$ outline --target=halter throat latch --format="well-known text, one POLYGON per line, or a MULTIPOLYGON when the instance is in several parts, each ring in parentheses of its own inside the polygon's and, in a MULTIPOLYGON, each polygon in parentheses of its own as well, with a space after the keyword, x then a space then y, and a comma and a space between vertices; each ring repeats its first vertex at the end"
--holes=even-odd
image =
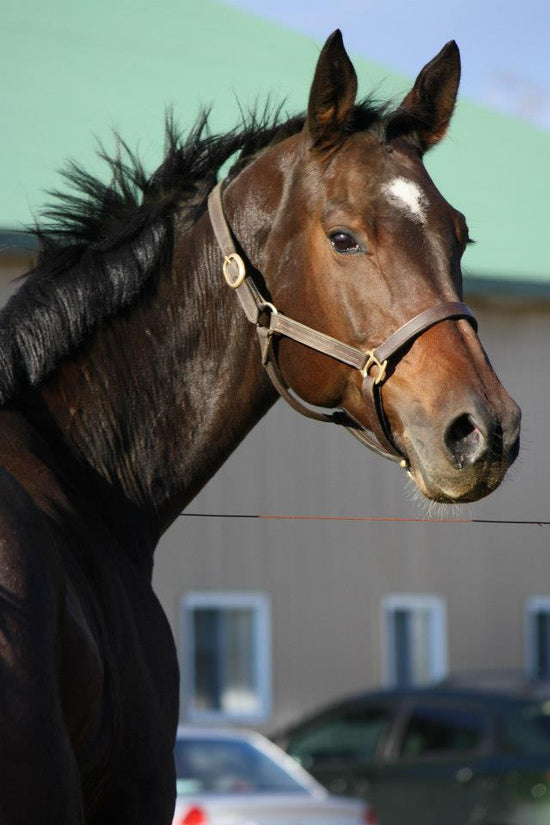
POLYGON ((279 394, 293 409, 307 417, 344 426, 350 433, 370 449, 408 469, 408 461, 394 441, 382 402, 381 389, 387 377, 388 364, 397 361, 401 350, 429 328, 444 320, 465 318, 477 331, 477 323, 469 307, 461 302, 445 302, 426 309, 402 325, 379 346, 366 352, 318 331, 280 313, 274 305, 263 297, 253 279, 249 277, 243 257, 237 252, 232 233, 225 216, 221 194, 223 182, 219 182, 208 197, 208 209, 213 231, 223 256, 222 270, 226 284, 234 291, 249 322, 255 325, 260 345, 262 362, 272 383, 279 394), (372 406, 374 414, 371 434, 345 410, 338 410, 331 413, 322 412, 308 405, 293 392, 282 376, 273 343, 275 337, 286 337, 358 370, 363 377, 362 394, 372 406))

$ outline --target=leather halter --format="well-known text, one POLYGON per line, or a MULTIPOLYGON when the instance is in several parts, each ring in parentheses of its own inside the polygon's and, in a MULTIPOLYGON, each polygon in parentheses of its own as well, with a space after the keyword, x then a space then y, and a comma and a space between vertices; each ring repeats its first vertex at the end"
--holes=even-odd
POLYGON ((477 331, 477 322, 468 306, 460 302, 446 302, 428 308, 405 323, 377 347, 366 352, 313 329, 280 313, 274 305, 263 297, 253 279, 249 277, 242 257, 238 254, 231 231, 224 214, 222 199, 223 180, 211 192, 208 199, 208 210, 214 233, 223 256, 223 275, 228 286, 235 291, 248 320, 255 325, 259 340, 263 364, 274 386, 283 399, 295 410, 308 417, 341 425, 365 445, 378 454, 398 463, 408 470, 408 461, 395 443, 383 408, 381 389, 387 377, 388 363, 398 360, 399 351, 429 328, 443 320, 466 318, 477 331), (371 434, 348 413, 342 410, 326 413, 313 409, 291 392, 279 369, 273 341, 278 335, 289 338, 358 370, 363 377, 362 394, 371 404, 375 413, 371 434))

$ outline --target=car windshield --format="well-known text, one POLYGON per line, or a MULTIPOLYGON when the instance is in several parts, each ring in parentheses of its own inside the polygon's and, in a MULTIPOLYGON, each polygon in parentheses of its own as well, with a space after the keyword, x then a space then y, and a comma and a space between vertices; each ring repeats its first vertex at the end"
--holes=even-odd
POLYGON ((550 756, 550 700, 542 703, 530 704, 508 713, 502 720, 500 733, 501 745, 506 752, 515 753, 550 756))
POLYGON ((308 794, 307 790, 290 774, 265 754, 246 741, 227 739, 216 739, 186 738, 177 740, 175 748, 175 757, 177 781, 177 792, 180 797, 201 794, 283 793, 308 794))

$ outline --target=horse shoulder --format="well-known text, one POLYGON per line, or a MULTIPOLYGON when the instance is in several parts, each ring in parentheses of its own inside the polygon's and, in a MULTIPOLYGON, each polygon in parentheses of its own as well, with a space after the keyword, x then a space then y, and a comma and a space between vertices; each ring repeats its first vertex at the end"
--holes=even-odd
POLYGON ((54 541, 47 519, 18 481, 4 469, 0 469, 0 670, 2 681, 0 696, 0 771, 3 787, 10 789, 2 798, 0 820, 7 822, 40 820, 49 824, 81 823, 82 819, 82 801, 77 778, 78 770, 68 729, 65 723, 57 670, 59 619, 63 604, 63 577, 54 541))
POLYGON ((0 468, 0 585, 5 596, 8 591, 18 600, 34 597, 41 591, 45 595, 49 590, 49 598, 54 599, 60 583, 60 571, 56 556, 54 542, 46 517, 17 479, 4 468, 0 468))

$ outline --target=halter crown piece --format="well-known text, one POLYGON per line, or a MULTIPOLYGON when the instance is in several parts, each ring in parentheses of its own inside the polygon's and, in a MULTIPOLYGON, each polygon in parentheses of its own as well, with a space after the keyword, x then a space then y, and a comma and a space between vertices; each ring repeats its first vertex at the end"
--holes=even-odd
POLYGON ((228 286, 235 291, 247 319, 255 326, 259 339, 262 362, 276 390, 293 409, 310 418, 335 423, 343 427, 362 443, 378 454, 400 464, 403 468, 408 469, 408 461, 394 441, 389 423, 383 409, 381 389, 387 376, 388 362, 397 361, 403 347, 434 325, 444 320, 466 318, 477 331, 477 322, 468 306, 460 302, 445 302, 426 309, 406 322, 377 347, 366 352, 313 329, 280 313, 274 305, 263 297, 254 281, 247 272, 243 258, 238 254, 231 230, 224 214, 222 198, 223 180, 209 193, 208 210, 213 230, 223 256, 223 275, 228 286), (273 342, 276 337, 287 337, 358 370, 363 378, 362 393, 375 412, 371 434, 348 413, 342 410, 325 413, 310 407, 293 393, 281 374, 273 342))

